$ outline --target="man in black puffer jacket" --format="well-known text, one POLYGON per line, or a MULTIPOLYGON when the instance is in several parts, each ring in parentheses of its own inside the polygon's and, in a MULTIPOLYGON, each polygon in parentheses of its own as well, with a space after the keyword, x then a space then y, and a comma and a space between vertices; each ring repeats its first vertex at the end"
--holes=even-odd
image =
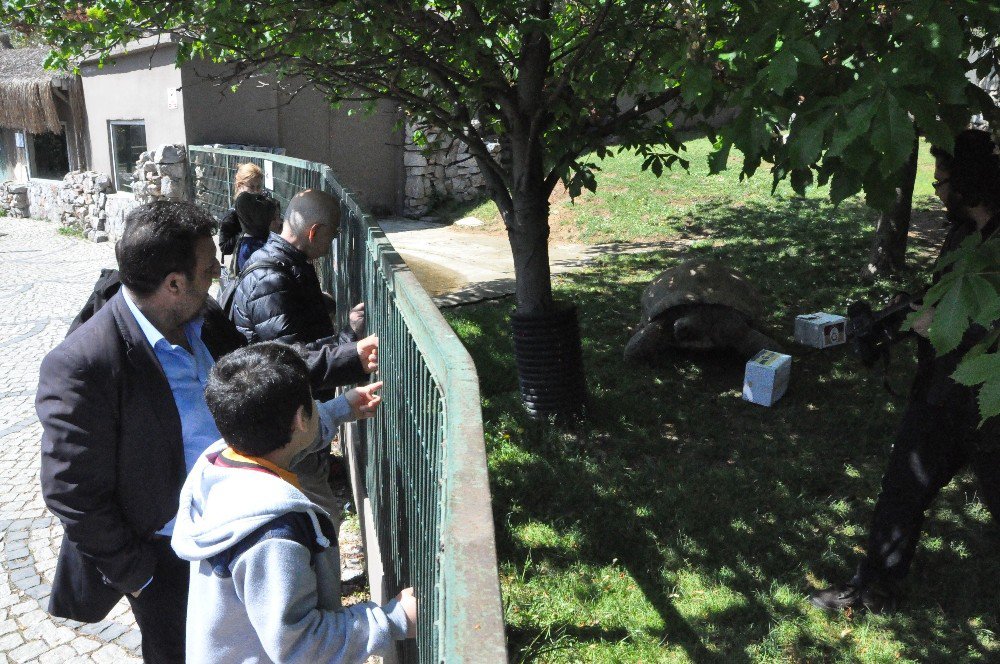
MULTIPOLYGON (((333 196, 317 190, 306 190, 293 197, 286 210, 281 235, 272 233, 265 244, 249 258, 247 267, 264 260, 272 264, 245 273, 234 294, 230 316, 248 342, 277 341, 293 344, 304 344, 307 348, 332 347, 339 360, 356 366, 368 374, 377 368, 378 337, 372 336, 356 341, 354 330, 345 330, 338 335, 330 317, 327 301, 311 261, 328 254, 339 229, 339 207, 333 196)), ((327 482, 329 455, 325 452, 311 457, 295 468, 311 498, 329 511, 334 507, 327 482)), ((352 326, 360 328, 360 304, 352 313, 352 326)), ((317 398, 332 398, 333 395, 318 394, 317 398)))
POLYGON ((248 265, 266 259, 276 262, 279 266, 258 269, 246 275, 237 289, 233 302, 232 319, 249 342, 275 340, 287 343, 310 343, 336 334, 316 272, 310 262, 328 254, 339 227, 339 208, 331 195, 315 190, 307 190, 295 196, 289 203, 280 235, 272 233, 263 247, 253 254, 248 265))

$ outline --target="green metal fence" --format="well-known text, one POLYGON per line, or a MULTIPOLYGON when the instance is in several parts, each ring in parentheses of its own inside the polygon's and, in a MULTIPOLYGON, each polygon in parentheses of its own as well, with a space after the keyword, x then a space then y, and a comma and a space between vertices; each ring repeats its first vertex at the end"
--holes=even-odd
POLYGON ((399 662, 442 662, 498 663, 507 661, 477 377, 470 356, 372 218, 336 180, 327 165, 268 154, 191 146, 188 152, 193 199, 219 216, 231 203, 234 173, 239 164, 252 161, 266 171, 268 184, 284 209, 295 192, 314 187, 329 192, 341 202, 341 230, 334 251, 320 271, 327 290, 336 294, 339 322, 346 325, 348 309, 358 301, 366 304, 368 332, 380 338, 380 378, 385 381, 380 415, 360 425, 365 489, 371 505, 372 529, 377 537, 387 597, 412 584, 419 600, 418 639, 398 647, 399 662))

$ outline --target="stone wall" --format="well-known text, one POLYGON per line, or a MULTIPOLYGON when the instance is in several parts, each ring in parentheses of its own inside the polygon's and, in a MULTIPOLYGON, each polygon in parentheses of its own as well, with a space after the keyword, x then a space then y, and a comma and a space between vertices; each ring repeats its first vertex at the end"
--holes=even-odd
POLYGON ((87 238, 98 242, 107 241, 109 237, 105 230, 106 215, 104 209, 106 198, 113 188, 110 175, 93 171, 72 171, 61 180, 33 180, 28 183, 31 217, 38 219, 47 219, 67 227, 73 227, 83 231, 87 238))
POLYGON ((64 185, 64 180, 31 179, 28 183, 29 213, 31 217, 37 219, 45 219, 57 223, 62 222, 62 210, 61 191, 64 185))
POLYGON ((160 145, 156 150, 142 153, 136 165, 131 186, 136 199, 141 204, 162 200, 187 200, 187 162, 185 146, 180 144, 160 145))
POLYGON ((26 184, 9 181, 0 183, 0 212, 4 215, 19 218, 27 218, 29 215, 29 204, 28 187, 26 184))
POLYGON ((114 193, 111 177, 107 174, 93 171, 72 171, 61 180, 32 180, 25 184, 10 182, 0 183, 0 210, 11 216, 44 219, 81 230, 87 238, 96 242, 119 240, 124 228, 124 219, 131 210, 140 205, 157 200, 187 200, 187 168, 186 151, 183 145, 162 145, 154 151, 143 153, 136 165, 135 180, 132 186, 134 193, 114 193))
MULTIPOLYGON (((422 217, 437 205, 447 200, 468 201, 485 196, 487 191, 484 179, 474 159, 463 142, 432 129, 408 123, 406 134, 407 138, 404 150, 405 183, 404 196, 404 215, 411 217, 422 217), (414 130, 422 130, 429 146, 424 149, 413 141, 414 130)), ((500 151, 499 143, 488 143, 487 147, 495 157, 500 151)))
POLYGON ((108 194, 105 200, 105 226, 103 230, 107 233, 111 242, 116 242, 122 235, 124 228, 124 222, 126 215, 141 204, 132 194, 124 193, 108 194))

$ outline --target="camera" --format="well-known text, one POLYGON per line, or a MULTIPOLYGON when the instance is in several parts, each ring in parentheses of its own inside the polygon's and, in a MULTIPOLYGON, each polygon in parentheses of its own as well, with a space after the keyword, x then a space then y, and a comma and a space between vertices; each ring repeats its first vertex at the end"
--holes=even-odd
POLYGON ((866 301, 856 301, 849 306, 847 312, 847 337, 852 343, 853 350, 864 366, 871 367, 881 358, 887 357, 889 347, 907 335, 899 330, 913 303, 917 301, 917 297, 902 293, 897 295, 892 304, 876 312, 866 301))

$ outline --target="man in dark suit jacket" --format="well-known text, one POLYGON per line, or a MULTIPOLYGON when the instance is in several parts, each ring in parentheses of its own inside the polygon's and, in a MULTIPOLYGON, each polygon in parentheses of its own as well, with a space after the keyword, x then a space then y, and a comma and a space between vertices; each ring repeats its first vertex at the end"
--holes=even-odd
POLYGON ((213 421, 197 415, 198 384, 216 359, 245 343, 217 307, 206 312, 208 288, 220 272, 211 235, 216 222, 195 205, 163 202, 140 207, 130 215, 117 250, 123 289, 44 358, 35 405, 43 427, 41 481, 45 502, 66 528, 50 596, 49 611, 54 615, 89 622, 102 620, 122 596, 127 596, 142 632, 142 655, 147 662, 183 662, 188 566, 173 554, 165 527, 174 517, 192 446, 211 444, 213 421), (186 393, 180 390, 180 376, 163 357, 163 352, 189 358, 186 393), (194 421, 202 431, 190 431, 194 421))

